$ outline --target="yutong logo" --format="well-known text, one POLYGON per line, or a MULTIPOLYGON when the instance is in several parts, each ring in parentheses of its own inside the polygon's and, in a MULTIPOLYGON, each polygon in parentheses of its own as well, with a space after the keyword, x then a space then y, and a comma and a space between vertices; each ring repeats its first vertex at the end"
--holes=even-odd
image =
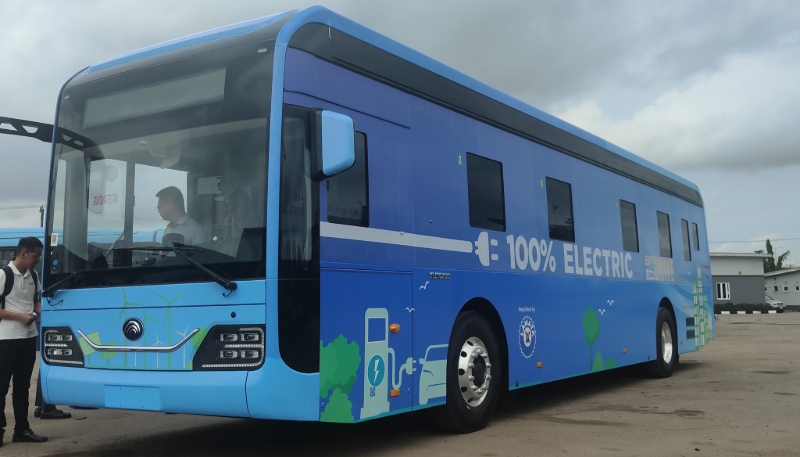
POLYGON ((131 341, 136 341, 140 339, 143 333, 143 325, 141 321, 135 318, 130 318, 132 319, 127 320, 123 326, 123 333, 126 338, 131 341))
POLYGON ((429 275, 430 279, 437 280, 450 280, 451 278, 451 274, 449 273, 435 272, 429 272, 429 275))

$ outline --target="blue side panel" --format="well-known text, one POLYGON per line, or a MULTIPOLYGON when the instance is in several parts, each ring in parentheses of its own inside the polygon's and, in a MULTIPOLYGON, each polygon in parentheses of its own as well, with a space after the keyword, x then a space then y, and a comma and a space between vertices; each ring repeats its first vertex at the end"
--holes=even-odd
POLYGON ((250 20, 168 41, 134 51, 93 65, 86 69, 86 73, 91 73, 125 63, 195 45, 223 39, 248 33, 262 29, 294 13, 294 11, 287 12, 250 20))
MULTIPOLYGON (((411 359, 412 390, 407 392, 403 370, 386 370, 404 381, 399 397, 412 394, 412 409, 443 403, 449 332, 462 306, 476 298, 489 302, 500 314, 509 361, 508 384, 511 389, 655 359, 655 319, 661 298, 668 300, 675 312, 680 352, 694 351, 709 340, 693 336, 695 327, 709 328, 707 251, 694 251, 692 262, 683 259, 680 218, 704 225, 703 209, 647 187, 414 97, 409 98, 410 129, 386 121, 394 110, 405 112, 405 98, 393 98, 397 90, 383 85, 375 100, 393 100, 394 105, 376 107, 367 100, 353 99, 358 109, 328 93, 323 81, 336 81, 332 87, 351 86, 355 91, 366 79, 296 50, 287 51, 287 73, 299 75, 283 98, 286 103, 332 109, 352 116, 368 141, 370 227, 343 226, 326 222, 327 193, 321 189, 321 258, 327 268, 323 277, 321 326, 324 348, 360 354, 358 371, 337 394, 335 388, 322 389, 321 420, 349 421, 350 415, 325 417, 327 407, 336 412, 345 403, 353 421, 406 410, 405 404, 369 389, 369 378, 382 370, 375 368, 374 353, 361 347, 370 343, 372 322, 367 314, 385 308, 385 324, 400 318, 393 308, 409 312, 414 327, 411 359), (468 152, 502 162, 506 232, 470 227, 467 173, 468 152), (550 239, 546 187, 547 177, 571 184, 576 242, 550 239), (620 199, 636 204, 639 239, 639 252, 623 251, 619 207, 620 199), (656 211, 671 214, 672 258, 660 257, 656 211), (410 296, 404 288, 370 278, 396 274, 398 268, 411 273, 410 296), (374 402, 375 414, 358 414, 374 402), (389 296, 401 301, 378 307, 389 296), (371 300, 376 288, 384 290, 379 299, 371 300), (312 72, 315 78, 300 76, 312 72)), ((382 352, 402 346, 390 337, 382 352)), ((329 360, 323 351, 321 371, 329 360)), ((328 375, 320 375, 323 388, 328 375)))
POLYGON ((288 367, 281 359, 273 357, 267 357, 264 366, 258 371, 250 372, 247 378, 247 398, 250 416, 259 419, 269 419, 315 421, 319 420, 318 407, 319 373, 309 374, 296 372, 288 367))
POLYGON ((286 54, 286 69, 285 90, 300 93, 371 115, 378 118, 406 127, 410 127, 410 116, 409 105, 411 97, 406 93, 395 90, 387 90, 385 85, 364 77, 357 78, 357 84, 353 83, 354 77, 353 73, 340 67, 329 64, 307 53, 294 49, 287 49, 286 54))
POLYGON ((414 361, 412 357, 412 274, 404 271, 371 271, 351 269, 342 269, 340 265, 328 265, 339 268, 323 268, 321 274, 321 349, 320 358, 319 419, 328 422, 351 422, 374 418, 411 409, 414 392, 413 385, 414 361), (396 331, 390 331, 390 326, 396 326, 396 331))

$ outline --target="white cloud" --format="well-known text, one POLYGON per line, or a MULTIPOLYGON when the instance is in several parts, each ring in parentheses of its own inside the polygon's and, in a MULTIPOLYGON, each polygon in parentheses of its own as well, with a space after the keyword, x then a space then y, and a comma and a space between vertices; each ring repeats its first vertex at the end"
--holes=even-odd
POLYGON ((800 163, 800 130, 796 129, 796 121, 800 116, 800 46, 795 46, 756 55, 739 55, 728 58, 718 71, 698 77, 687 88, 671 90, 659 96, 648 105, 626 119, 612 120, 597 103, 589 100, 556 111, 556 115, 618 145, 665 167, 675 169, 702 168, 742 169, 765 168, 800 163))

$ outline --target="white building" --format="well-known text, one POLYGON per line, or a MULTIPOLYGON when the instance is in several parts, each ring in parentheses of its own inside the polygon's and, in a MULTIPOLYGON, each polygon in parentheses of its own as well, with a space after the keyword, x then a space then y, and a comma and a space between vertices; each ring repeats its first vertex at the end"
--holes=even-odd
POLYGON ((765 294, 761 288, 761 284, 765 277, 764 272, 764 259, 770 257, 768 254, 748 253, 733 253, 711 252, 710 257, 714 299, 715 304, 725 303, 742 304, 760 304, 765 303, 765 294))
POLYGON ((784 302, 787 310, 800 310, 800 268, 788 269, 764 274, 765 294, 772 297, 772 299, 784 302))

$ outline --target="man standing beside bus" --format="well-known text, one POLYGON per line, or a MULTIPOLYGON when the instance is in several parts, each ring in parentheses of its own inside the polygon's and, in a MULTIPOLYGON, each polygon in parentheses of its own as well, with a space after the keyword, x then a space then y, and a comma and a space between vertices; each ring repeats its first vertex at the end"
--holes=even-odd
MULTIPOLYGON (((6 395, 13 378, 13 392, 12 397, 15 420, 15 426, 12 442, 46 442, 47 438, 35 434, 31 429, 27 418, 28 414, 30 381, 36 358, 36 338, 38 334, 36 323, 40 319, 41 303, 39 296, 40 284, 33 267, 37 264, 42 255, 43 246, 41 241, 34 237, 26 237, 19 241, 15 260, 0 270, 0 407, 4 412, 6 395)), ((7 423, 4 413, 0 418, 0 447, 7 423)))

